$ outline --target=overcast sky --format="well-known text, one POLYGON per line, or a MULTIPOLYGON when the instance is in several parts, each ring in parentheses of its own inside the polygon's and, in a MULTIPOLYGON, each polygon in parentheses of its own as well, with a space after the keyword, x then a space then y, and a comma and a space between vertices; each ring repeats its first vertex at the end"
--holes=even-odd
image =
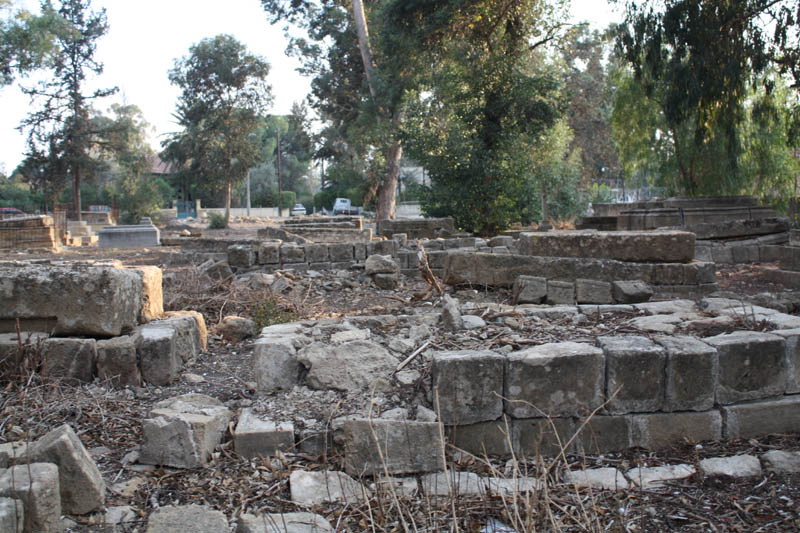
MULTIPOLYGON (((224 3, 213 0, 93 0, 92 7, 96 10, 106 8, 110 32, 98 42, 97 57, 105 65, 104 73, 95 83, 99 87, 119 87, 119 94, 99 106, 105 111, 115 101, 138 105, 154 128, 151 139, 157 149, 164 134, 177 130, 171 116, 179 91, 170 84, 167 75, 176 58, 186 55, 190 46, 204 38, 228 33, 245 44, 251 52, 264 56, 272 66, 269 80, 273 88, 274 102, 272 114, 287 114, 293 103, 302 101, 309 90, 309 80, 294 72, 298 62, 285 56, 286 43, 280 25, 271 26, 259 0, 230 0, 224 3)), ((22 159, 25 147, 24 136, 15 129, 32 105, 15 85, 0 90, 0 170, 9 175, 22 159)), ((573 14, 577 20, 585 20, 600 28, 618 18, 604 0, 573 0, 573 14)), ((18 0, 16 5, 24 4, 34 11, 38 2, 18 0)), ((22 79, 22 85, 32 85, 32 79, 22 79)))

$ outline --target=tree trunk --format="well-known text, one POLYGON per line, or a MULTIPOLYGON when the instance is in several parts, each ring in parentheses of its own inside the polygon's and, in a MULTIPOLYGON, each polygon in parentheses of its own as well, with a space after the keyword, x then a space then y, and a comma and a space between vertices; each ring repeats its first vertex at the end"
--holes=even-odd
POLYGON ((396 214, 396 191, 399 177, 400 163, 402 156, 402 147, 399 140, 394 140, 387 149, 387 172, 382 182, 379 186, 378 191, 376 219, 381 220, 394 219, 396 214))
POLYGON ((374 83, 374 68, 369 38, 368 28, 362 1, 360 0, 353 0, 353 11, 360 51, 367 81, 372 98, 376 99, 376 91, 374 83))
POLYGON ((230 220, 230 215, 231 193, 231 182, 229 179, 226 184, 225 195, 225 204, 226 209, 225 214, 225 226, 228 227, 230 220))
POLYGON ((75 211, 76 221, 82 221, 81 210, 81 205, 80 182, 81 181, 80 174, 80 169, 79 165, 75 164, 72 169, 73 173, 73 208, 75 211))

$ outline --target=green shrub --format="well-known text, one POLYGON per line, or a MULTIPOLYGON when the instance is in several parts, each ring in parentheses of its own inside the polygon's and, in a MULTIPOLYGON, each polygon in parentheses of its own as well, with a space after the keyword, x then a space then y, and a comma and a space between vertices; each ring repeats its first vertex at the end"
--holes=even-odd
POLYGON ((213 212, 208 212, 209 225, 209 229, 223 229, 227 227, 225 217, 224 215, 219 213, 213 212))
POLYGON ((253 305, 250 309, 249 313, 251 318, 259 329, 272 325, 290 322, 296 320, 296 313, 295 313, 280 306, 274 297, 270 297, 253 305))
POLYGON ((291 209, 296 203, 296 193, 292 191, 282 191, 281 196, 281 209, 291 209))

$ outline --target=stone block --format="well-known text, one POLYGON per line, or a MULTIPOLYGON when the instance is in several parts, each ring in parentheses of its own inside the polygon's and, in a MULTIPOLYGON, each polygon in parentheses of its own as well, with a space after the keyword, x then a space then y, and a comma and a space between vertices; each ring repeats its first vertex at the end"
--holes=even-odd
POLYGON ((254 371, 258 392, 271 392, 279 390, 291 390, 299 381, 301 366, 297 358, 296 344, 298 335, 294 333, 284 334, 262 334, 254 343, 254 353, 253 357, 254 371))
POLYGON ((441 421, 446 425, 466 425, 478 422, 496 420, 503 414, 503 380, 505 357, 489 350, 478 351, 472 350, 464 351, 442 352, 434 355, 431 368, 434 395, 438 389, 439 414, 441 421))
POLYGON ((142 224, 140 225, 131 225, 109 226, 103 227, 97 234, 98 248, 140 248, 160 246, 160 233, 158 229, 151 224, 142 224))
POLYGON ((800 473, 800 452, 788 452, 780 450, 771 450, 761 455, 761 461, 764 467, 768 471, 786 474, 795 474, 800 473))
POLYGON ((550 457, 559 455, 563 451, 570 454, 575 445, 565 447, 576 429, 571 418, 538 418, 536 419, 513 420, 513 434, 514 450, 517 457, 521 459, 532 459, 542 456, 550 457))
POLYGON ((459 239, 457 238, 446 238, 442 241, 443 245, 443 249, 447 250, 448 249, 454 249, 459 248, 459 239))
POLYGON ((3 496, 0 500, 0 531, 8 533, 23 533, 24 529, 24 506, 21 500, 3 496))
POLYGON ((695 236, 692 232, 678 231, 574 231, 524 232, 520 234, 520 254, 527 255, 557 257, 599 258, 633 262, 690 262, 695 256, 695 236))
POLYGON ((147 326, 172 329, 175 333, 175 346, 176 354, 184 364, 194 360, 207 346, 207 331, 202 314, 192 311, 178 311, 169 313, 167 317, 161 320, 152 322, 147 326))
POLYGON ((381 273, 398 273, 400 269, 399 265, 392 257, 387 255, 383 256, 379 255, 370 255, 365 262, 365 273, 369 275, 381 273))
POLYGON ((236 533, 319 533, 334 532, 333 528, 325 518, 317 514, 306 512, 292 512, 290 513, 266 513, 255 515, 248 513, 242 514, 239 518, 236 533))
POLYGON ((750 455, 738 455, 727 457, 717 457, 700 460, 699 464, 700 470, 707 476, 726 476, 738 478, 761 476, 761 463, 757 457, 750 455))
POLYGON ((227 256, 229 265, 233 268, 239 269, 242 268, 247 269, 257 263, 257 253, 251 245, 239 244, 235 244, 227 247, 227 256))
POLYGON ((182 365, 180 358, 176 352, 176 345, 177 335, 174 329, 167 327, 161 327, 148 325, 138 328, 136 335, 136 347, 141 371, 142 379, 148 383, 161 386, 170 384, 178 378, 182 365))
POLYGON ((773 434, 796 433, 800 427, 800 396, 792 396, 781 399, 770 401, 762 401, 721 407, 721 411, 725 422, 724 439, 739 439, 755 437, 773 434))
POLYGON ((599 337, 598 343, 605 353, 606 361, 606 398, 610 399, 606 409, 611 414, 622 414, 632 412, 647 412, 660 410, 663 404, 665 385, 664 381, 665 357, 664 349, 643 336, 629 336, 627 337, 599 337))
POLYGON ((576 451, 581 454, 594 455, 603 454, 613 451, 621 451, 631 447, 631 417, 627 415, 613 416, 595 415, 583 425, 584 420, 579 419, 576 423, 575 430, 580 432, 576 442, 576 451))
POLYGON ((623 490, 629 487, 628 481, 618 469, 609 467, 580 470, 573 470, 565 472, 564 479, 566 483, 573 484, 579 487, 589 487, 604 490, 623 490))
POLYGON ((372 241, 366 243, 366 249, 367 257, 371 255, 389 255, 393 256, 396 255, 397 247, 396 243, 391 240, 385 240, 381 241, 372 241))
POLYGON ((612 287, 610 282, 584 279, 577 279, 575 282, 576 301, 581 304, 612 304, 614 301, 612 295, 612 287))
POLYGON ((36 441, 29 449, 31 461, 37 463, 52 463, 58 466, 61 503, 62 511, 71 514, 85 514, 101 508, 105 501, 105 485, 101 473, 81 441, 69 425, 65 424, 49 432, 36 441))
POLYGON ((140 276, 142 284, 142 301, 139 322, 144 323, 161 317, 164 312, 163 305, 163 277, 161 268, 154 266, 133 266, 127 268, 140 276))
POLYGON ((343 450, 345 469, 348 473, 355 476, 379 474, 386 472, 390 474, 426 472, 437 471, 443 469, 442 444, 437 423, 373 419, 338 419, 333 421, 334 433, 334 442, 343 450))
POLYGON ((30 462, 28 452, 28 444, 24 441, 14 441, 0 444, 0 469, 4 469, 17 464, 26 464, 30 462))
POLYGON ((800 328, 779 330, 770 333, 784 337, 786 349, 787 384, 786 393, 791 394, 800 393, 800 328))
POLYGON ((437 250, 443 250, 444 248, 443 244, 443 240, 439 239, 433 240, 427 240, 423 242, 423 247, 427 252, 437 250))
POLYGON ((538 304, 543 302, 547 296, 547 279, 540 277, 521 275, 515 280, 513 288, 514 299, 514 303, 519 304, 538 304))
POLYGON ((717 403, 724 405, 742 401, 774 397, 782 394, 786 391, 788 373, 786 357, 786 342, 783 337, 767 333, 741 331, 708 338, 704 341, 716 348, 718 353, 719 375, 716 396, 717 403))
POLYGON ((141 453, 139 461, 143 464, 163 465, 179 468, 196 468, 207 464, 210 454, 221 440, 231 417, 230 411, 214 398, 199 394, 187 394, 158 402, 149 413, 149 418, 143 420, 141 453))
MULTIPOLYGON (((509 236, 496 236, 491 238, 488 242, 488 246, 492 248, 498 247, 502 247, 511 248, 513 245, 513 237, 509 236)), ((532 255, 537 255, 535 254, 529 254, 532 255)))
POLYGON ((445 250, 440 251, 431 251, 427 253, 427 258, 429 266, 434 270, 444 268, 445 263, 448 256, 449 252, 445 250))
POLYGON ((377 234, 388 237, 396 233, 406 233, 409 239, 430 239, 442 235, 450 235, 455 232, 453 219, 449 217, 444 218, 427 218, 380 220, 377 225, 377 234))
POLYGON ((653 289, 645 282, 638 280, 630 280, 626 281, 612 281, 612 296, 615 303, 622 304, 630 304, 644 302, 648 301, 653 296, 653 289))
POLYGON ((16 330, 16 319, 20 319, 20 326, 23 331, 47 331, 60 336, 74 335, 107 337, 116 336, 129 331, 138 324, 142 303, 142 279, 138 273, 122 268, 119 263, 100 264, 92 263, 78 263, 66 265, 32 264, 13 262, 0 262, 0 279, 4 280, 0 288, 0 300, 4 301, 0 309, 0 332, 12 332, 16 330))
POLYGON ((54 533, 62 530, 59 526, 59 520, 62 513, 60 491, 58 467, 54 464, 44 463, 34 463, 27 465, 13 466, 0 475, 0 497, 20 499, 23 503, 24 509, 24 531, 47 533, 54 533))
POLYGON ((722 436, 722 418, 719 412, 715 410, 702 412, 662 413, 632 415, 632 445, 652 450, 662 449, 685 443, 693 443, 711 440, 720 440, 722 436))
POLYGON ((86 383, 91 382, 94 376, 94 371, 97 358, 96 341, 92 339, 74 338, 48 338, 42 342, 41 349, 42 363, 42 375, 51 378, 59 378, 86 383))
POLYGON ((686 464, 680 464, 676 465, 668 465, 657 467, 636 467, 631 469, 626 473, 628 478, 637 486, 646 489, 650 489, 662 487, 664 481, 673 481, 687 478, 695 474, 696 470, 693 466, 686 464))
POLYGON ((310 471, 294 470, 290 476, 289 481, 291 500, 298 505, 309 507, 329 503, 359 503, 369 497, 369 491, 360 483, 343 472, 329 471, 310 471))
POLYGON ((481 458, 487 455, 494 455, 507 456, 511 455, 513 448, 513 422, 504 417, 500 419, 487 422, 480 422, 475 424, 463 425, 448 427, 446 433, 448 442, 457 448, 481 458))
POLYGON ((354 251, 354 260, 360 262, 366 261, 367 253, 366 243, 356 242, 358 243, 353 243, 354 251))
POLYGON ((571 282, 547 280, 547 303, 553 305, 571 305, 575 303, 575 284, 571 282))
POLYGON ((268 242, 264 243, 259 243, 256 248, 257 260, 258 264, 278 264, 280 261, 280 250, 281 246, 279 242, 268 242))
POLYGON ((191 504, 178 506, 165 506, 156 509, 149 517, 146 533, 169 533, 194 531, 198 533, 211 532, 225 532, 229 530, 227 518, 224 513, 209 507, 191 504))
POLYGON ((332 347, 328 343, 316 342, 297 352, 297 360, 308 369, 306 380, 309 387, 318 390, 326 390, 331 389, 347 391, 367 390, 378 379, 389 379, 397 364, 397 359, 379 344, 365 340, 356 340, 332 347))
POLYGON ((353 261, 355 257, 353 244, 347 243, 329 243, 328 248, 329 256, 332 263, 353 261))
POLYGON ((276 455, 279 451, 283 452, 292 450, 294 446, 294 429, 292 423, 282 423, 278 424, 261 419, 253 413, 251 409, 243 409, 234 432, 234 445, 236 453, 246 458, 268 457, 276 455))
POLYGON ((714 405, 714 391, 717 379, 718 369, 716 349, 694 338, 686 336, 656 336, 655 341, 666 350, 666 374, 664 411, 705 411, 711 409, 714 405))
POLYGON ((249 318, 231 315, 223 318, 217 327, 217 333, 226 340, 233 343, 240 343, 245 340, 254 336, 257 332, 257 327, 255 322, 249 318))
POLYGON ((100 379, 109 383, 116 387, 135 386, 141 386, 141 375, 138 365, 135 338, 131 336, 122 336, 109 339, 98 340, 96 344, 97 348, 97 374, 100 379))
POLYGON ((516 418, 530 418, 546 416, 576 416, 589 413, 604 403, 604 380, 605 358, 602 350, 585 343, 563 342, 542 345, 511 353, 508 357, 505 373, 505 412, 516 418))
POLYGON ((320 263, 329 261, 328 250, 328 245, 323 243, 316 243, 312 244, 305 244, 305 260, 309 263, 320 263))
POLYGON ((281 263, 285 265, 288 264, 301 263, 305 262, 305 251, 304 247, 293 243, 283 243, 280 248, 280 253, 281 263))

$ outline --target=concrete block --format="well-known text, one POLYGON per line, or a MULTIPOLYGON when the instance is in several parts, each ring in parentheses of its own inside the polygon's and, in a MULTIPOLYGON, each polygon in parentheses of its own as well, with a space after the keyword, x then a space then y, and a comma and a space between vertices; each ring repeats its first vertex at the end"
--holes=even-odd
POLYGON ((110 383, 115 387, 136 386, 141 386, 141 375, 138 365, 135 341, 135 336, 121 336, 108 339, 98 340, 96 344, 97 350, 97 373, 99 378, 110 383))
POLYGON ((345 470, 353 476, 380 474, 386 471, 390 474, 425 472, 437 471, 443 469, 442 444, 437 423, 373 419, 334 419, 334 442, 343 450, 345 470))
POLYGON ((631 417, 627 415, 613 416, 595 415, 580 429, 584 421, 580 419, 576 422, 575 431, 581 430, 576 443, 576 449, 578 453, 593 455, 603 454, 613 451, 621 451, 631 447, 631 417))
POLYGON ((693 443, 710 440, 720 440, 722 436, 722 418, 719 412, 715 410, 703 412, 662 413, 632 415, 632 445, 652 450, 663 449, 683 443, 693 443))
POLYGON ((52 463, 58 466, 61 503, 62 511, 71 514, 85 514, 101 508, 105 501, 105 484, 101 474, 85 447, 70 426, 65 424, 49 432, 36 441, 29 449, 31 461, 38 463, 52 463))
POLYGON ((305 260, 309 263, 320 263, 329 261, 328 249, 328 245, 323 243, 317 243, 313 244, 305 244, 305 260))
POLYGON ((716 348, 718 355, 719 373, 716 400, 719 404, 726 405, 741 401, 774 397, 782 394, 786 391, 788 373, 786 357, 786 341, 782 336, 759 332, 734 332, 704 339, 705 342, 716 348))
POLYGON ((282 423, 278 424, 261 419, 253 413, 251 409, 243 409, 234 432, 234 445, 237 454, 247 458, 267 457, 276 455, 278 451, 291 451, 294 447, 294 426, 290 423, 282 423))
POLYGON ((513 288, 514 299, 514 303, 519 304, 538 304, 543 302, 547 296, 547 279, 540 277, 521 275, 515 280, 513 288))
POLYGON ((267 243, 260 243, 256 248, 257 260, 258 264, 278 264, 280 261, 280 242, 269 242, 267 243))
POLYGON ((666 350, 666 374, 664 411, 703 411, 711 409, 714 405, 714 389, 717 381, 718 367, 716 350, 710 346, 694 338, 686 336, 656 336, 655 341, 666 350))
POLYGON ((59 378, 86 383, 91 382, 94 376, 94 371, 97 358, 96 341, 92 339, 74 338, 48 338, 42 342, 41 349, 42 363, 42 375, 51 378, 59 378))
POLYGON ((630 280, 626 281, 612 281, 612 296, 615 303, 622 304, 631 304, 649 301, 653 294, 653 290, 650 285, 640 280, 630 280))
POLYGON ((563 450, 567 453, 571 453, 575 448, 574 444, 565 450, 566 445, 574 433, 575 427, 572 418, 538 418, 536 419, 513 420, 514 451, 518 458, 536 458, 540 456, 546 456, 550 457, 559 455, 563 450))
POLYGON ((349 262, 355 259, 353 244, 345 243, 330 243, 328 246, 330 261, 333 263, 349 262))
POLYGON ((214 398, 199 394, 187 394, 158 402, 150 412, 148 418, 143 420, 141 453, 139 461, 143 464, 163 465, 179 468, 195 468, 207 464, 209 455, 221 440, 231 417, 230 411, 214 398))
POLYGON ((503 395, 506 399, 505 412, 516 418, 529 418, 545 416, 576 416, 589 413, 604 403, 604 380, 605 358, 602 350, 585 343, 564 342, 541 345, 511 353, 508 357, 505 374, 505 391, 503 395))
POLYGON ((176 352, 176 345, 177 335, 173 328, 147 325, 137 329, 136 336, 136 348, 139 359, 142 379, 148 383, 161 386, 170 384, 178 378, 182 364, 176 352))
POLYGON ((584 279, 577 279, 575 282, 576 301, 581 304, 611 304, 614 302, 612 294, 612 287, 610 282, 584 279))
POLYGON ((233 268, 242 268, 247 269, 257 263, 257 253, 251 245, 237 244, 227 247, 227 256, 229 265, 233 268))
POLYGON ((626 337, 599 337, 598 343, 605 353, 606 361, 606 398, 610 399, 606 409, 611 414, 622 414, 632 412, 647 412, 660 410, 663 404, 665 387, 664 373, 666 356, 663 348, 655 344, 646 337, 636 336, 626 337), (620 390, 612 400, 611 398, 617 390, 620 390))
POLYGON ((300 335, 296 333, 263 333, 254 343, 254 353, 253 357, 254 371, 258 392, 271 392, 279 390, 291 390, 299 381, 301 366, 297 358, 297 351, 296 346, 300 335))
POLYGON ((721 411, 724 421, 724 439, 738 439, 762 436, 771 434, 796 433, 800 427, 800 396, 792 396, 781 399, 770 401, 762 401, 721 407, 721 411))
POLYGON ((32 463, 32 464, 13 466, 0 475, 0 497, 20 499, 24 506, 24 531, 48 533, 54 533, 62 530, 59 526, 59 520, 62 513, 60 491, 58 467, 54 464, 44 463, 32 463))
POLYGON ((571 282, 557 281, 547 280, 547 303, 554 305, 571 305, 575 303, 575 284, 571 282))
POLYGON ((199 533, 208 532, 225 532, 229 530, 227 518, 224 513, 205 506, 190 504, 192 505, 168 506, 157 508, 149 517, 146 533, 164 533, 187 532, 191 531, 199 533))
POLYGON ((511 455, 513 448, 513 424, 511 420, 504 417, 500 419, 487 422, 481 422, 474 424, 449 427, 446 433, 448 442, 459 449, 480 457, 487 455, 494 455, 507 456, 511 455))
POLYGON ((280 248, 280 255, 281 263, 285 265, 288 264, 301 263, 305 262, 305 252, 304 247, 293 243, 283 243, 280 248))
POLYGON ((21 500, 3 496, 0 500, 0 530, 9 533, 23 533, 24 529, 24 508, 21 500))
POLYGON ((770 332, 785 338, 785 347, 787 374, 787 383, 786 394, 800 393, 800 328, 780 330, 770 332))
POLYGON ((437 389, 441 421, 446 425, 466 425, 478 422, 496 420, 503 414, 503 380, 505 357, 495 352, 487 350, 482 351, 466 350, 467 351, 444 352, 435 354, 432 363, 432 382, 435 395, 437 389))

